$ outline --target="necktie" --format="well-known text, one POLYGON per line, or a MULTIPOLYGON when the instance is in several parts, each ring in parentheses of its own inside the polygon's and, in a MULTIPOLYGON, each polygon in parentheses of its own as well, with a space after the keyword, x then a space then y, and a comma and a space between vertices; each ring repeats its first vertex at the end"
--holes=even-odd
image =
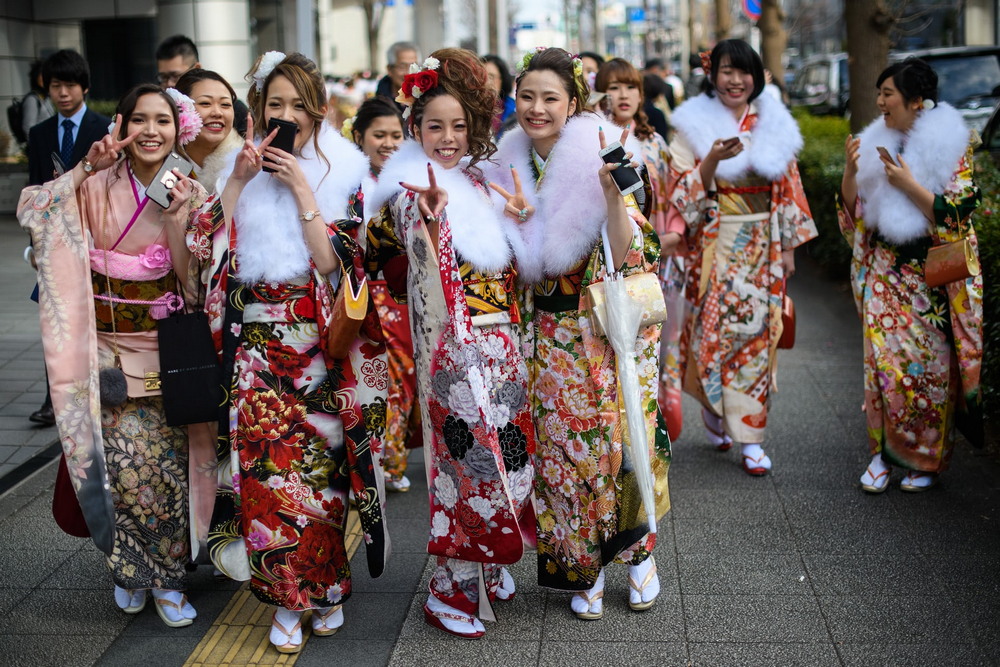
POLYGON ((70 162, 74 145, 73 133, 73 129, 75 125, 73 121, 69 119, 64 119, 61 124, 64 130, 63 136, 60 149, 60 156, 64 166, 68 169, 71 167, 70 162))

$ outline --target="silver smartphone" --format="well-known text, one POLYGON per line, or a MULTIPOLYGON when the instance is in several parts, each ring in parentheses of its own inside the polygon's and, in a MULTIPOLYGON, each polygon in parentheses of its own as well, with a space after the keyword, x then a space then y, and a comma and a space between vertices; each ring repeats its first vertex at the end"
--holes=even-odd
MULTIPOLYGON (((611 176, 622 195, 627 195, 643 187, 642 180, 636 169, 630 166, 620 166, 611 172, 611 176)), ((599 154, 604 162, 608 164, 616 163, 620 164, 626 162, 626 151, 620 142, 615 142, 601 150, 599 154)))

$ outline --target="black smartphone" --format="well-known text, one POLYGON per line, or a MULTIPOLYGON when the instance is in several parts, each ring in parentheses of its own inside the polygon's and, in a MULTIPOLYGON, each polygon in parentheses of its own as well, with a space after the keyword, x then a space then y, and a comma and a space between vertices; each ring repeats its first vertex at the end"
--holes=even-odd
MULTIPOLYGON (((628 166, 620 166, 610 173, 621 194, 625 196, 643 187, 642 180, 635 168, 628 166)), ((626 162, 626 151, 620 142, 614 142, 599 152, 603 161, 608 164, 626 162)))
MULTIPOLYGON (((268 146, 277 148, 291 154, 294 150, 294 145, 295 137, 298 131, 298 126, 296 123, 276 118, 271 118, 268 123, 267 130, 264 136, 268 137, 277 127, 278 133, 268 146)), ((265 165, 263 171, 273 173, 274 169, 269 168, 265 165)))
POLYGON ((174 169, 185 175, 191 172, 192 164, 187 160, 175 152, 171 152, 164 161, 160 169, 146 190, 146 195, 153 201, 164 208, 168 208, 172 199, 170 191, 177 183, 178 177, 173 173, 174 169))

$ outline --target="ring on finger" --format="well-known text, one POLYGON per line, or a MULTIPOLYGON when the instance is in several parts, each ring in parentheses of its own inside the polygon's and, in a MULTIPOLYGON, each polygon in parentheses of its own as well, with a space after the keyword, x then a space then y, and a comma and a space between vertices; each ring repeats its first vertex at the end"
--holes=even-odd
POLYGON ((275 163, 280 166, 281 165, 283 164, 283 160, 280 158, 275 158, 275 163))

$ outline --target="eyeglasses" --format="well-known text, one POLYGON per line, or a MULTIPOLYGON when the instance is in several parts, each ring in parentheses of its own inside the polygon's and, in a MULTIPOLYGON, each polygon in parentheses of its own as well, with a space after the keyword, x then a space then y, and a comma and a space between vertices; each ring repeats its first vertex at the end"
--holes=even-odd
POLYGON ((175 84, 177 81, 185 72, 179 71, 172 71, 170 72, 161 72, 157 74, 156 79, 159 84, 175 84))

